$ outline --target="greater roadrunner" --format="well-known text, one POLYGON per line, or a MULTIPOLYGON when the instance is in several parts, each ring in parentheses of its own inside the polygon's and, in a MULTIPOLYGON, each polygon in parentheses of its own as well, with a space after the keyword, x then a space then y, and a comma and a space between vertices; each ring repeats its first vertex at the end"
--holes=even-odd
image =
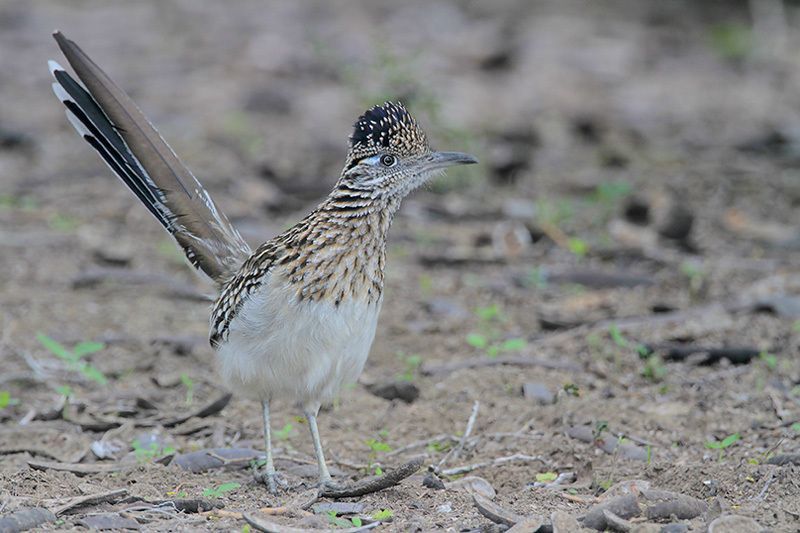
POLYGON ((360 375, 372 343, 382 302, 386 235, 403 197, 448 166, 478 162, 465 153, 432 151, 425 134, 403 105, 388 102, 367 111, 356 121, 343 171, 332 192, 316 209, 289 230, 252 250, 202 187, 131 100, 75 43, 56 31, 54 37, 85 89, 53 60, 49 63, 55 94, 67 108, 67 119, 180 245, 192 265, 209 276, 220 289, 210 319, 210 344, 215 348, 222 377, 230 388, 261 400, 266 452, 265 481, 273 493, 277 487, 271 447, 270 403, 273 398, 287 399, 301 405, 312 435, 321 485, 332 482, 326 465, 316 419, 321 404, 331 401, 344 383, 355 381, 360 375))

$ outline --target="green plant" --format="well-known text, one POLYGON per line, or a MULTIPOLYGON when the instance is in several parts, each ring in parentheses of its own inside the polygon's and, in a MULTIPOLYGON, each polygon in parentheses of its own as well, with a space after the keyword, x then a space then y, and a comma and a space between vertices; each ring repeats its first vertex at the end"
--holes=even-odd
POLYGON ((184 373, 180 376, 181 382, 186 389, 186 394, 185 401, 186 405, 192 405, 193 401, 194 382, 188 374, 184 373))
POLYGON ((202 495, 205 497, 209 497, 218 498, 222 496, 226 493, 237 489, 242 485, 238 484, 240 483, 232 482, 221 484, 214 488, 208 488, 204 489, 202 495))
POLYGON ((78 227, 79 223, 74 217, 67 215, 56 213, 49 217, 48 222, 49 227, 54 230, 64 232, 72 232, 78 227))
POLYGON ((558 476, 556 472, 545 472, 543 473, 537 473, 535 477, 535 481, 542 483, 548 483, 556 480, 558 476))
POLYGON ((792 430, 798 433, 800 433, 800 422, 794 422, 790 427, 792 430))
POLYGON ((401 352, 397 354, 404 359, 403 360, 405 367, 405 371, 397 377, 399 379, 405 381, 413 381, 418 375, 420 367, 423 361, 422 356, 417 354, 414 354, 406 356, 401 352))
POLYGON ((17 399, 12 397, 9 391, 3 389, 0 393, 0 410, 10 406, 17 405, 20 401, 17 399))
POLYGON ((81 359, 85 356, 102 350, 106 347, 103 343, 88 341, 78 343, 70 350, 50 337, 41 333, 37 333, 37 338, 42 345, 46 348, 54 355, 66 362, 71 369, 80 372, 84 377, 104 386, 109 381, 99 369, 81 359))
POLYGON ((681 273, 688 279, 689 285, 689 294, 691 298, 695 299, 700 293, 705 283, 706 273, 702 266, 695 262, 687 261, 683 261, 680 266, 681 273))
POLYGON ((384 474, 381 467, 375 463, 378 453, 385 452, 389 452, 393 449, 388 443, 372 438, 365 440, 365 444, 370 448, 371 452, 368 458, 368 469, 372 471, 373 474, 379 476, 384 474))
POLYGON ((294 429, 292 423, 287 423, 281 429, 274 431, 276 438, 280 440, 286 440, 294 433, 294 429))
POLYGON ((603 420, 599 420, 595 422, 595 426, 593 429, 593 441, 600 441, 602 438, 602 434, 608 430, 608 422, 603 420))
POLYGON ((739 60, 743 59, 749 55, 753 47, 753 39, 752 30, 747 25, 731 22, 711 26, 709 33, 709 39, 711 47, 722 59, 729 60, 739 60))
POLYGON ((388 509, 377 510, 372 513, 371 516, 374 520, 379 521, 384 521, 391 520, 394 514, 392 510, 387 508, 388 509))
POLYGON ((73 392, 72 388, 68 385, 61 385, 56 387, 56 392, 57 392, 61 395, 67 398, 70 398, 73 394, 73 392))
POLYGON ((641 371, 642 376, 651 381, 658 382, 664 379, 668 375, 668 370, 660 356, 654 354, 646 358, 644 366, 641 371))
POLYGON ((578 385, 574 383, 567 383, 563 385, 563 389, 568 396, 580 397, 581 393, 580 389, 578 385))
POLYGON ((707 441, 704 446, 709 449, 719 450, 719 455, 718 460, 721 462, 723 459, 724 454, 724 450, 731 446, 735 443, 741 439, 740 433, 734 433, 726 437, 721 441, 707 441))
POLYGON ((761 351, 759 355, 759 359, 764 362, 764 363, 770 371, 776 370, 778 363, 777 357, 773 354, 769 353, 765 351, 761 351))
POLYGON ((151 442, 147 445, 145 445, 137 439, 132 442, 131 447, 133 448, 136 459, 140 462, 145 462, 150 461, 156 458, 172 454, 176 451, 174 447, 169 446, 165 446, 157 442, 151 442))

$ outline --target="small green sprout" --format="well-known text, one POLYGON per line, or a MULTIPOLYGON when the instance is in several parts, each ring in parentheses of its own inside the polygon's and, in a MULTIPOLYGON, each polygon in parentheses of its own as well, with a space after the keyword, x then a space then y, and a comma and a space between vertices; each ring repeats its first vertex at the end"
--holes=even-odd
POLYGON ((494 304, 488 306, 476 308, 475 312, 479 319, 484 321, 488 321, 497 320, 501 318, 501 312, 499 306, 494 304))
POLYGON ((417 354, 412 354, 404 357, 405 370, 402 374, 398 376, 399 379, 405 381, 414 381, 419 372, 419 369, 423 361, 422 356, 417 354))
POLYGON ((794 422, 790 427, 792 430, 798 433, 800 433, 800 422, 794 422))
POLYGON ((489 344, 489 340, 485 335, 478 333, 471 333, 467 335, 466 340, 469 345, 479 349, 486 349, 489 344))
POLYGON ((535 477, 535 481, 542 483, 548 483, 556 480, 558 476, 556 472, 545 472, 543 473, 537 473, 535 477))
POLYGON ((776 370, 778 363, 777 357, 773 354, 769 353, 765 351, 761 351, 759 355, 760 360, 762 360, 769 370, 772 371, 776 370))
POLYGON ((81 373, 87 378, 101 385, 105 385, 108 381, 104 374, 98 369, 92 365, 81 359, 85 356, 102 350, 106 347, 103 343, 87 341, 77 343, 71 351, 58 342, 46 335, 40 333, 36 335, 40 343, 54 355, 66 362, 70 368, 81 373))
POLYGON ((709 449, 719 450, 719 456, 718 460, 721 462, 724 454, 724 450, 731 446, 742 438, 739 433, 734 433, 726 437, 721 441, 707 441, 704 446, 709 449))
POLYGON ((65 397, 65 398, 69 398, 73 396, 73 392, 72 388, 68 385, 61 385, 56 387, 56 392, 65 397))
POLYGON ((280 429, 275 431, 274 433, 277 439, 282 440, 286 440, 294 433, 294 429, 292 423, 287 423, 280 429))
POLYGON ((374 520, 379 521, 387 521, 392 519, 394 515, 393 510, 386 508, 388 509, 377 510, 373 512, 371 516, 374 520))
POLYGON ((0 393, 0 410, 10 406, 17 405, 19 402, 19 400, 12 397, 9 391, 3 389, 0 393))
POLYGON ((386 443, 373 438, 371 438, 365 441, 365 442, 370 449, 374 452, 389 452, 393 450, 390 445, 386 443))
POLYGON ((578 385, 574 383, 567 383, 563 385, 563 389, 568 396, 578 397, 582 394, 578 385))
POLYGON ((145 462, 150 461, 156 458, 172 454, 176 451, 174 447, 168 446, 163 446, 155 441, 146 446, 137 439, 133 441, 131 445, 134 451, 134 454, 139 462, 145 462))
POLYGON ((241 485, 235 482, 231 482, 227 483, 221 484, 214 488, 208 488, 204 489, 202 495, 205 497, 210 497, 217 498, 222 497, 226 493, 238 489, 241 485))
POLYGON ((184 373, 180 376, 181 382, 186 389, 186 395, 185 402, 187 406, 192 404, 193 400, 194 382, 188 374, 184 373))
POLYGON ((576 237, 570 237, 567 242, 567 245, 570 251, 577 257, 584 257, 588 253, 589 247, 586 241, 580 238, 576 237))

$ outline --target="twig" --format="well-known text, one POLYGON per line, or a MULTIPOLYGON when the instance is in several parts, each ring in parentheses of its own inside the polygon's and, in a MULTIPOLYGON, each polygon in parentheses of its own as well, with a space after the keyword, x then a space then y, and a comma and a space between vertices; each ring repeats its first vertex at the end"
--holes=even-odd
POLYGON ((43 461, 29 460, 28 465, 35 470, 49 470, 70 472, 78 476, 83 476, 89 474, 117 472, 126 469, 133 469, 138 465, 110 464, 98 463, 92 464, 74 463, 69 463, 49 461, 43 461))
POLYGON ((128 494, 128 490, 123 488, 100 493, 93 494, 71 498, 66 500, 62 504, 52 508, 52 512, 56 515, 60 515, 67 511, 80 506, 108 502, 112 502, 120 499, 128 494))
POLYGON ((319 492, 320 497, 338 498, 353 497, 358 497, 383 490, 396 485, 406 478, 417 472, 423 463, 423 457, 417 457, 399 467, 380 476, 371 477, 346 486, 338 487, 323 486, 319 492))
POLYGON ((753 499, 757 501, 762 501, 765 499, 767 492, 774 480, 774 476, 776 468, 774 466, 768 474, 767 479, 762 489, 758 495, 753 499))
POLYGON ((439 462, 434 469, 434 472, 438 472, 441 468, 451 457, 454 459, 458 458, 473 429, 477 416, 479 408, 479 401, 475 400, 473 407, 464 432, 456 447, 447 453, 439 462))
MULTIPOLYGON (((267 533, 304 533, 309 530, 306 528, 296 528, 275 523, 253 513, 243 513, 242 516, 247 523, 255 529, 267 533)), ((313 530, 322 533, 356 533, 374 528, 381 524, 378 520, 358 527, 347 528, 343 529, 315 529, 313 530)))
POLYGON ((513 455, 496 458, 492 460, 453 468, 438 472, 443 475, 448 476, 461 474, 473 471, 481 468, 488 467, 498 466, 506 463, 519 461, 520 462, 531 462, 538 461, 546 464, 545 459, 540 456, 531 456, 523 454, 513 454, 513 455))
POLYGON ((488 499, 475 493, 473 500, 476 507, 481 514, 493 522, 499 524, 509 526, 513 526, 517 523, 523 521, 524 517, 506 509, 501 507, 497 504, 488 499))

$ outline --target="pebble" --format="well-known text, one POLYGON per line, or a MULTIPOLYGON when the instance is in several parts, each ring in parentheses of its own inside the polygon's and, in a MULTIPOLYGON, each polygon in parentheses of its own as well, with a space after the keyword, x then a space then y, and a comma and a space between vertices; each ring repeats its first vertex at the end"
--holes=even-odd
POLYGON ((756 533, 763 530, 757 522, 751 518, 739 515, 723 515, 711 522, 708 528, 708 533, 756 533))

